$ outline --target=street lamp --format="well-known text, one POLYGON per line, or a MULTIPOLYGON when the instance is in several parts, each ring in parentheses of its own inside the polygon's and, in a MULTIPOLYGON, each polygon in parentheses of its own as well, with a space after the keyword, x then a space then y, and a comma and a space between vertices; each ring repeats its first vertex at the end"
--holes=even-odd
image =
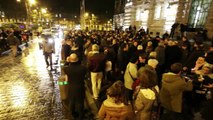
POLYGON ((36 1, 34 0, 28 0, 29 4, 31 5, 35 5, 36 3, 36 1))
POLYGON ((41 8, 41 12, 44 14, 46 14, 47 13, 47 9, 45 8, 41 8))
MULTIPOLYGON (((36 0, 25 0, 25 2, 28 2, 30 6, 35 5, 36 4, 36 0)), ((23 0, 16 0, 17 2, 21 2, 23 0)))
POLYGON ((15 0, 18 2, 24 1, 25 6, 26 10, 27 18, 27 22, 30 22, 30 15, 32 11, 31 10, 31 6, 36 4, 36 0, 15 0))
POLYGON ((84 16, 85 17, 87 18, 89 15, 89 13, 85 13, 84 16))

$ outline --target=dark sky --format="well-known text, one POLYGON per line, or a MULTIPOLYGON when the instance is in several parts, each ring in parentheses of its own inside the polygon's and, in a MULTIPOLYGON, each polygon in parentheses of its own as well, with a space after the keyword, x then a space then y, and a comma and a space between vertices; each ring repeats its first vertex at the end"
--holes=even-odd
MULTIPOLYGON (((61 13, 68 17, 75 16, 75 15, 79 16, 80 10, 80 0, 35 0, 39 2, 39 6, 44 6, 48 8, 52 13, 61 13)), ((85 0, 86 10, 87 12, 92 13, 93 13, 98 16, 108 18, 112 18, 114 11, 114 1, 116 0, 85 0)), ((17 11, 22 11, 20 6, 17 4, 16 0, 0 0, 0 10, 2 9, 6 11, 9 11, 10 14, 17 11)))

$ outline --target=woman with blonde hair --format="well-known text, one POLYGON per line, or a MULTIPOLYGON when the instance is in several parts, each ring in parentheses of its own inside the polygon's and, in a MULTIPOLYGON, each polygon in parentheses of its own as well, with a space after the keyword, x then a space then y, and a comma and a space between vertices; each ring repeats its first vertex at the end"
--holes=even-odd
POLYGON ((107 89, 107 99, 103 102, 101 107, 98 113, 99 117, 100 120, 132 120, 133 118, 133 110, 131 104, 128 104, 125 100, 125 96, 124 92, 125 88, 122 82, 120 81, 116 81, 111 87, 107 89))

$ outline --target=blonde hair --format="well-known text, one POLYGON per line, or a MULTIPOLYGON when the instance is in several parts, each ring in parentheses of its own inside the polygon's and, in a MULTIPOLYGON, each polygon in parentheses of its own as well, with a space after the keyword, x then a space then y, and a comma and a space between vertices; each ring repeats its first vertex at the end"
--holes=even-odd
POLYGON ((157 56, 157 52, 153 52, 155 51, 151 52, 150 51, 149 57, 151 57, 156 58, 157 56))
POLYGON ((149 59, 148 61, 148 65, 153 66, 151 67, 156 68, 159 62, 155 59, 149 59))
POLYGON ((99 46, 97 44, 93 44, 95 45, 92 45, 92 51, 99 51, 99 46))

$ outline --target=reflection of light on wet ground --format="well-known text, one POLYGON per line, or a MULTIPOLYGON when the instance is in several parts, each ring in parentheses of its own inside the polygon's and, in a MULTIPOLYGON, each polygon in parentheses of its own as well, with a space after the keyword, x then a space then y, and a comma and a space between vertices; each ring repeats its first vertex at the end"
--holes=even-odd
MULTIPOLYGON (((28 55, 28 57, 23 60, 25 62, 23 62, 26 67, 30 67, 33 69, 28 69, 30 73, 33 72, 31 73, 35 72, 30 70, 38 70, 38 72, 42 72, 45 70, 46 66, 44 59, 43 51, 41 50, 39 50, 38 41, 37 41, 33 44, 35 44, 33 48, 31 48, 35 50, 31 51, 30 55, 28 55)), ((43 74, 45 73, 41 73, 43 74)))
MULTIPOLYGON (((0 62, 0 116, 0 120, 51 120, 49 119, 58 120, 63 120, 64 116, 63 117, 61 102, 57 84, 54 83, 58 75, 55 75, 55 72, 47 70, 43 54, 43 51, 39 49, 38 42, 37 40, 33 40, 29 46, 30 54, 26 56, 22 55, 13 59, 12 56, 7 56, 1 57, 0 62)), ((55 56, 57 55, 52 55, 55 56)))
POLYGON ((16 99, 12 99, 12 104, 13 102, 14 107, 23 107, 27 105, 28 94, 29 94, 27 90, 24 85, 19 84, 21 85, 16 85, 12 86, 11 93, 11 95, 16 99))
POLYGON ((2 107, 4 103, 3 98, 1 92, 0 94, 0 109, 2 107))

